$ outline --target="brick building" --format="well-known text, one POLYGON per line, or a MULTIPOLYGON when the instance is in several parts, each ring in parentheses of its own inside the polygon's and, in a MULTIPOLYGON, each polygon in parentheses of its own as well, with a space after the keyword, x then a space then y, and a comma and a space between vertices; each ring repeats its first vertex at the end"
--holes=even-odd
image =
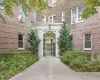
MULTIPOLYGON (((27 34, 30 29, 31 23, 32 19, 33 21, 32 15, 31 17, 32 12, 27 13, 30 15, 26 16, 24 14, 24 12, 23 12, 21 7, 14 6, 13 10, 14 14, 14 16, 12 17, 7 16, 3 7, 1 5, 0 8, 0 12, 2 12, 2 14, 3 14, 5 18, 7 23, 5 25, 1 19, 0 22, 0 52, 4 52, 13 51, 23 50, 27 49, 29 45, 28 46, 27 39, 27 34)), ((36 14, 33 12, 34 14, 33 16, 36 14)))
POLYGON ((80 16, 80 15, 84 9, 83 5, 84 1, 85 0, 48 0, 48 5, 52 7, 51 9, 42 11, 42 13, 41 14, 37 14, 33 11, 34 12, 29 12, 29 14, 26 18, 21 8, 15 6, 13 11, 14 13, 14 14, 13 18, 9 17, 10 16, 5 15, 5 11, 4 11, 3 7, 0 7, 0 12, 2 12, 4 14, 7 21, 7 22, 5 25, 0 19, 0 52, 7 51, 13 51, 24 50, 28 48, 27 38, 27 34, 30 29, 31 24, 33 24, 30 22, 41 22, 45 24, 47 24, 52 23, 53 25, 56 24, 62 23, 64 20, 70 29, 70 35, 71 35, 75 50, 76 49, 78 49, 91 52, 99 53, 100 51, 100 41, 99 43, 100 35, 100 9, 98 8, 97 7, 98 13, 92 16, 85 20, 83 20, 80 16))
POLYGON ((98 7, 97 9, 98 13, 92 16, 85 20, 82 19, 80 15, 84 9, 83 3, 84 5, 84 0, 48 0, 48 5, 52 7, 52 8, 48 10, 44 10, 41 14, 41 15, 38 16, 37 21, 39 22, 43 21, 41 22, 48 23, 62 23, 60 22, 65 21, 69 28, 70 28, 70 32, 72 33, 70 33, 72 37, 72 39, 74 46, 75 49, 78 49, 91 52, 99 53, 100 51, 100 39, 99 41, 100 37, 100 10, 98 7))

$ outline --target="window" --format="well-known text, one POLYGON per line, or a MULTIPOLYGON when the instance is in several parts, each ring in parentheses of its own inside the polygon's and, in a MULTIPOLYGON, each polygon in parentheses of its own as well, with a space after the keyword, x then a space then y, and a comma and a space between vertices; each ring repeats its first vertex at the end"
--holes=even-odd
POLYGON ((53 23, 56 22, 56 15, 53 15, 53 23))
POLYGON ((83 9, 82 5, 81 7, 80 5, 78 8, 78 20, 79 22, 82 21, 82 17, 81 16, 83 9))
POLYGON ((92 46, 90 45, 92 44, 91 39, 91 37, 92 39, 91 34, 85 34, 84 37, 84 50, 91 50, 92 46))
POLYGON ((48 22, 51 23, 52 23, 52 16, 48 17, 48 22))
POLYGON ((63 11, 62 14, 62 21, 65 21, 65 11, 63 11))
POLYGON ((18 21, 23 22, 25 22, 25 15, 23 10, 21 6, 19 6, 18 9, 18 21))
POLYGON ((73 36, 71 34, 68 38, 71 43, 73 40, 73 36))
POLYGON ((49 17, 48 20, 51 24, 52 23, 56 22, 56 15, 53 15, 49 17))
POLYGON ((32 23, 36 22, 36 11, 32 10, 31 13, 31 20, 32 18, 31 22, 34 22, 32 23))
POLYGON ((83 22, 81 15, 83 10, 83 6, 79 6, 74 8, 71 10, 71 24, 82 22, 83 22))
POLYGON ((41 21, 46 23, 46 17, 47 16, 43 15, 42 19, 43 20, 41 21))
POLYGON ((77 17, 77 9, 75 7, 73 10, 72 8, 71 14, 72 12, 71 17, 72 15, 71 22, 72 24, 76 23, 77 17))
POLYGON ((4 0, 0 0, 0 9, 3 10, 4 8, 3 3, 2 5, 3 1, 4 0))
POLYGON ((22 34, 18 34, 18 49, 24 49, 24 35, 22 34))
POLYGON ((57 0, 52 0, 52 5, 53 7, 57 5, 56 4, 57 0))
POLYGON ((57 0, 48 0, 48 5, 52 7, 56 6, 56 4, 57 0))

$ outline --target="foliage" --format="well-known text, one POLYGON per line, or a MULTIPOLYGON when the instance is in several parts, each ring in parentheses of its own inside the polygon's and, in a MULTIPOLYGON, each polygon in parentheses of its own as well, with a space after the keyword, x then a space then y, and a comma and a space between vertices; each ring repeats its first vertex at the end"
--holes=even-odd
MULTIPOLYGON (((49 8, 47 4, 44 0, 3 0, 2 4, 1 2, 0 5, 3 5, 5 10, 6 14, 10 16, 13 16, 13 9, 14 5, 18 5, 17 6, 21 5, 23 10, 26 15, 27 13, 27 12, 32 10, 33 9, 38 12, 40 12, 45 9, 48 8, 49 8)), ((3 19, 4 23, 6 21, 3 15, 0 13, 0 18, 3 19)))
POLYGON ((63 23, 59 32, 60 34, 59 38, 58 39, 58 43, 60 51, 60 55, 62 55, 65 51, 72 50, 72 44, 70 40, 69 39, 70 34, 69 36, 70 32, 68 28, 65 23, 63 23))
MULTIPOLYGON (((37 55, 33 55, 29 52, 17 52, 13 53, 4 53, 0 54, 0 72, 4 72, 5 74, 5 71, 8 76, 9 74, 9 79, 10 77, 15 75, 29 66, 36 62, 39 58, 38 59, 37 55)), ((6 75, 5 76, 6 78, 6 75)))
POLYGON ((66 51, 61 57, 62 62, 67 63, 65 64, 70 64, 70 62, 79 56, 83 56, 84 54, 84 52, 80 51, 66 51))
POLYGON ((4 77, 2 73, 0 73, 0 80, 4 80, 4 77))
POLYGON ((85 67, 85 71, 94 72, 100 72, 100 61, 96 60, 97 61, 88 61, 88 63, 84 65, 85 67))
POLYGON ((85 10, 83 12, 81 16, 83 16, 81 17, 86 19, 92 15, 96 14, 97 13, 97 9, 96 9, 99 5, 100 7, 100 0, 85 0, 84 7, 85 5, 85 10))
POLYGON ((86 53, 82 51, 68 51, 64 53, 61 57, 62 62, 68 65, 68 66, 76 71, 80 72, 80 71, 84 72, 82 71, 87 72, 99 72, 100 70, 100 60, 91 61, 90 56, 89 58, 87 54, 86 56, 86 53))
POLYGON ((38 44, 40 43, 40 39, 38 38, 33 30, 31 30, 29 34, 28 32, 28 40, 26 40, 30 43, 32 52, 33 54, 38 53, 38 44))
POLYGON ((74 59, 71 61, 69 66, 73 69, 77 71, 85 71, 86 69, 84 65, 88 62, 88 58, 84 56, 78 56, 78 57, 74 59))

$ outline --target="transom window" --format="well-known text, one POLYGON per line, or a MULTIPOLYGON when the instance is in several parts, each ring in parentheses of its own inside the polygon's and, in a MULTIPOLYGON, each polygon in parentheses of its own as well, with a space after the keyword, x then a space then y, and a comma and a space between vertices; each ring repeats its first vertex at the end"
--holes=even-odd
POLYGON ((71 10, 71 24, 82 22, 83 22, 81 15, 83 11, 83 6, 80 6, 76 7, 72 9, 71 10))
POLYGON ((24 49, 24 35, 22 34, 18 34, 18 49, 24 49))
POLYGON ((91 39, 91 34, 85 34, 84 37, 84 50, 91 50, 92 46, 90 45, 92 44, 91 39))

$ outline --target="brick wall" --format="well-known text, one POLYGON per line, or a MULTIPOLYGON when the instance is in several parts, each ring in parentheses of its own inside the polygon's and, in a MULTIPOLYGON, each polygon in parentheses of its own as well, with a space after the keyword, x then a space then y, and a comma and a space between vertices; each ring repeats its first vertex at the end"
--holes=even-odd
POLYGON ((31 22, 30 18, 32 17, 30 15, 26 17, 26 19, 25 23, 22 23, 18 21, 18 7, 15 6, 13 10, 14 14, 13 18, 10 17, 5 14, 4 10, 2 10, 0 12, 2 11, 2 12, 6 19, 7 23, 5 25, 0 19, 0 52, 11 51, 18 51, 18 35, 19 33, 23 33, 25 36, 25 48, 28 48, 27 37, 28 30, 30 29, 31 22))

